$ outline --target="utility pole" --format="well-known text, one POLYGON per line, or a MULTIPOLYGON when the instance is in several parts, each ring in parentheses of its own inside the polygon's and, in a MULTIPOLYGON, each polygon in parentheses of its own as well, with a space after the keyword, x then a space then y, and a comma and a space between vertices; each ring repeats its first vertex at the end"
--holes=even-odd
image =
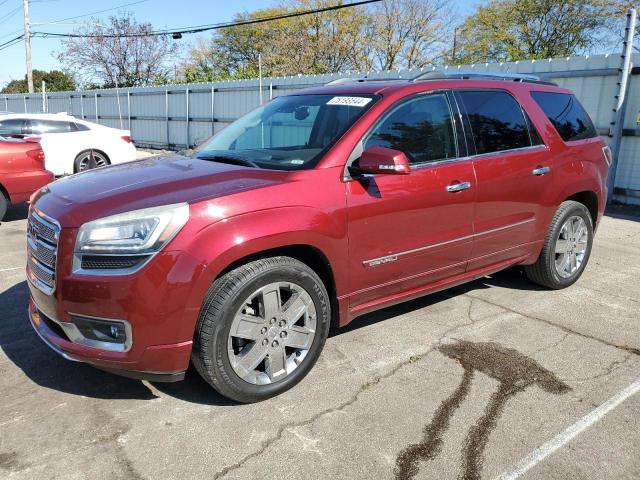
POLYGON ((29 0, 23 0, 24 22, 25 53, 26 57, 27 80, 28 86, 28 92, 33 94, 34 90, 31 53, 30 36, 29 4, 29 0))
POLYGON ((610 204, 613 200, 618 161, 622 140, 626 110, 628 99, 627 91, 630 84, 631 73, 633 66, 632 62, 633 44, 636 26, 637 14, 636 9, 629 9, 627 13, 627 21, 625 31, 625 39, 623 43, 623 51, 621 55, 621 65, 619 69, 618 82, 618 93, 615 97, 616 101, 609 134, 612 157, 612 161, 609 170, 607 180, 608 195, 607 202, 610 204))

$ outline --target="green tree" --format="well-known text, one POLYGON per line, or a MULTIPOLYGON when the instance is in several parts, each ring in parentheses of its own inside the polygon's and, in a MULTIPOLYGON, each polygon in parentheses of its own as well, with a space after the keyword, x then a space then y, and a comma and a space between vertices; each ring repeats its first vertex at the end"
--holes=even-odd
MULTIPOLYGON (((40 70, 34 70, 33 73, 35 91, 40 93, 43 79, 46 82, 46 91, 72 91, 76 89, 76 85, 74 80, 70 75, 58 70, 53 70, 49 72, 40 70)), ((1 93, 28 93, 26 74, 24 79, 11 81, 2 89, 1 93)))
POLYGON ((449 54, 450 60, 456 63, 466 63, 489 62, 558 57, 584 53, 601 44, 609 34, 606 27, 611 15, 609 9, 612 2, 600 0, 491 0, 488 4, 479 6, 474 14, 469 17, 456 30, 455 48, 449 54))
MULTIPOLYGON (((321 74, 325 73, 420 67, 440 57, 444 48, 443 43, 450 31, 450 23, 454 17, 451 13, 452 0, 386 0, 367 7, 361 6, 218 30, 208 41, 199 41, 191 47, 188 56, 181 69, 184 80, 190 82, 240 78, 255 78, 258 74, 258 55, 262 57, 263 75, 321 74)), ((234 21, 243 21, 332 6, 345 1, 327 0, 283 0, 279 6, 236 15, 234 21)))

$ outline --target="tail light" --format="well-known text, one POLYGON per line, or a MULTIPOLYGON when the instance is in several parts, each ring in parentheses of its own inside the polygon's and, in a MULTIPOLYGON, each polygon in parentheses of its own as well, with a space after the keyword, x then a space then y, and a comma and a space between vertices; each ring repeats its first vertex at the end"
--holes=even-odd
POLYGON ((40 148, 36 148, 38 149, 33 149, 26 152, 26 155, 32 159, 42 163, 44 164, 45 159, 45 155, 43 150, 40 148))
POLYGON ((132 143, 132 141, 131 137, 127 135, 128 136, 121 136, 121 139, 125 141, 127 143, 132 143))
POLYGON ((604 146, 602 149, 604 156, 606 162, 608 166, 610 166, 612 162, 612 152, 610 147, 608 146, 604 146))

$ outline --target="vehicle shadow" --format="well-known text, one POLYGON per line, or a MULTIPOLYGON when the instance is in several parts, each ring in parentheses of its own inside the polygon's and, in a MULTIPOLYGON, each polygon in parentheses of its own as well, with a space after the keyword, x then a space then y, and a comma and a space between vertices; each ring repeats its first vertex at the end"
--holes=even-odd
POLYGON ((28 211, 29 207, 28 203, 25 202, 9 206, 6 213, 4 218, 1 223, 7 223, 15 221, 22 220, 26 219, 28 215, 28 211))
MULTIPOLYGON (((43 343, 29 324, 26 314, 29 295, 26 280, 0 293, 0 347, 6 357, 18 367, 30 380, 42 387, 85 397, 114 400, 129 399, 150 400, 156 398, 154 392, 142 381, 124 378, 97 369, 85 364, 72 362, 62 358, 43 343)), ((331 332, 330 336, 335 336, 384 321, 390 318, 423 308, 472 291, 496 287, 537 290, 537 286, 529 282, 518 269, 511 269, 473 282, 361 316, 343 328, 331 332)), ((190 366, 184 381, 175 383, 152 383, 158 391, 182 401, 206 405, 226 406, 237 404, 220 395, 211 387, 190 366)))
POLYGON ((540 291, 546 289, 529 281, 520 267, 515 267, 481 278, 477 280, 396 305, 389 307, 358 317, 343 328, 331 330, 330 337, 336 336, 384 321, 388 319, 430 306, 466 293, 495 287, 529 291, 540 291))
MULTIPOLYGON (((99 370, 86 364, 72 362, 64 359, 45 345, 33 330, 28 320, 26 312, 29 296, 26 280, 0 293, 0 346, 5 356, 19 368, 30 380, 42 387, 66 393, 93 398, 114 400, 125 399, 150 400, 156 398, 154 392, 142 381, 125 378, 99 370)), ((189 371, 185 380, 176 384, 152 384, 161 391, 180 400, 211 405, 230 405, 230 401, 218 394, 194 372, 189 371)))
POLYGON ((636 205, 626 205, 614 204, 607 207, 605 212, 605 216, 607 216, 618 219, 640 222, 640 206, 636 205))

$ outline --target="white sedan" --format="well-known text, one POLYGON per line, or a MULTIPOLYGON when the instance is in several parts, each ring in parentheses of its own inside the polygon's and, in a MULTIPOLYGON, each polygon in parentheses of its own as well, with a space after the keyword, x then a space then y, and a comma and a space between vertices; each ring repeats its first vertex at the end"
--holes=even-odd
POLYGON ((58 176, 76 173, 92 168, 136 160, 136 149, 132 142, 129 131, 111 128, 75 118, 66 114, 2 114, 0 118, 0 136, 17 137, 37 136, 41 138, 40 143, 45 154, 45 168, 58 176))

